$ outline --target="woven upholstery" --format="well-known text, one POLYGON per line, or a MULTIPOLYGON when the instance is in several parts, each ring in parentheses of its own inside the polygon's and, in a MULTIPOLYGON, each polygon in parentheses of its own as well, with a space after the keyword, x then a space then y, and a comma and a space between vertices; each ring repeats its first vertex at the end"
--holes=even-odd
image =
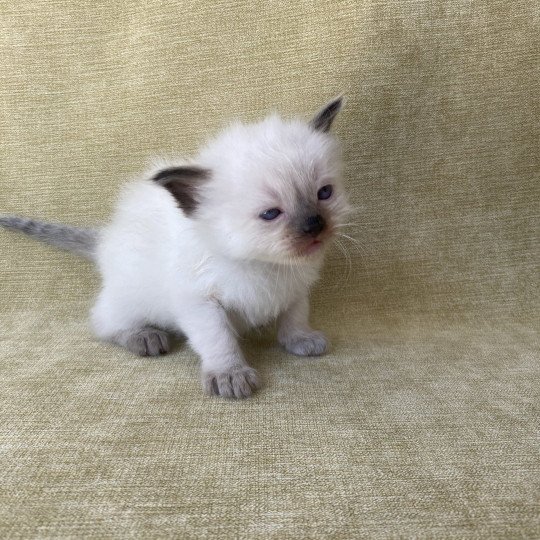
POLYGON ((287 539, 539 537, 539 287, 540 113, 540 6, 532 0, 478 0, 472 1, 372 0, 314 1, 150 0, 109 2, 0 0, 0 211, 83 225, 98 223, 109 215, 119 187, 157 154, 192 155, 200 144, 232 119, 256 120, 271 110, 307 117, 327 100, 343 91, 349 100, 334 129, 343 143, 346 179, 356 210, 342 247, 331 250, 323 279, 313 294, 313 322, 332 338, 331 354, 312 360, 285 355, 274 343, 272 330, 245 339, 245 353, 264 379, 264 389, 251 400, 234 402, 204 397, 199 387, 197 359, 181 342, 168 357, 143 359, 92 338, 86 317, 100 282, 90 264, 12 233, 0 231, 0 537, 190 538, 287 539))

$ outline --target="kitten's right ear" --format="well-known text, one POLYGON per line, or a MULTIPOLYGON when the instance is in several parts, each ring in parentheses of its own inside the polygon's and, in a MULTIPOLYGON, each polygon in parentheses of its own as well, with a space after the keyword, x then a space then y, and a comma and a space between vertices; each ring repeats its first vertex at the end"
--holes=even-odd
POLYGON ((167 168, 160 171, 153 176, 152 180, 167 189, 174 197, 177 201, 180 208, 189 216, 193 214, 200 202, 198 195, 198 191, 203 183, 210 178, 210 170, 195 166, 184 166, 167 168))

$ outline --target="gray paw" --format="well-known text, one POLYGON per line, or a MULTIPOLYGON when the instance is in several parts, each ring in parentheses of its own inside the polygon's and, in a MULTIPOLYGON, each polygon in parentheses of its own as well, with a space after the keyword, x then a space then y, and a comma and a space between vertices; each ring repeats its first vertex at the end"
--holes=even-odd
POLYGON ((314 331, 309 332, 304 332, 290 336, 282 343, 287 351, 293 354, 301 356, 316 356, 324 354, 328 348, 328 342, 325 336, 322 332, 314 331))
POLYGON ((256 370, 248 366, 237 366, 227 371, 221 372, 203 372, 202 377, 203 386, 205 393, 212 395, 216 395, 228 398, 242 398, 249 397, 260 385, 256 370))
POLYGON ((125 345, 127 349, 136 354, 142 356, 157 356, 169 352, 169 348, 168 337, 166 333, 160 330, 149 327, 148 328, 144 328, 128 337, 125 345))

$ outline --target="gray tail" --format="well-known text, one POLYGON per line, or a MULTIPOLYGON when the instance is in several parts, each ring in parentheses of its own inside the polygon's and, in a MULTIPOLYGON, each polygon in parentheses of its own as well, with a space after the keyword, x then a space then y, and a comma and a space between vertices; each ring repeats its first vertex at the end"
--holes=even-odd
POLYGON ((85 228, 78 228, 60 224, 50 223, 14 216, 0 216, 0 225, 8 229, 21 231, 39 240, 87 258, 93 260, 97 243, 98 235, 98 230, 85 228))

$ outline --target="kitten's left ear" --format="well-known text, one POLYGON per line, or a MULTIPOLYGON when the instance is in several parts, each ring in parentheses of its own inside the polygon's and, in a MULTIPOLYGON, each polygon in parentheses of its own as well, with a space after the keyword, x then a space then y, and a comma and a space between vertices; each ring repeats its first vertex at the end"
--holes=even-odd
POLYGON ((188 216, 192 215, 200 202, 199 192, 203 183, 210 178, 210 170, 194 165, 186 166, 174 167, 163 169, 154 175, 152 179, 153 181, 167 189, 176 200, 179 206, 184 212, 188 216))
POLYGON ((325 106, 309 123, 309 124, 315 131, 328 132, 337 114, 341 109, 344 102, 344 96, 340 95, 325 106))

